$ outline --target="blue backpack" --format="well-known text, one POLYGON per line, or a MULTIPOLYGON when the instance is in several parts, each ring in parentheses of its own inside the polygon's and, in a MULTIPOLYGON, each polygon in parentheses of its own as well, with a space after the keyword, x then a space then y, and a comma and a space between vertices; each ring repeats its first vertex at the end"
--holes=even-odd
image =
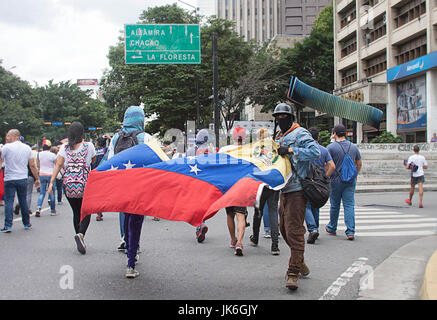
POLYGON ((346 183, 352 183, 357 176, 357 170, 353 160, 352 159, 349 154, 350 146, 351 148, 352 143, 350 143, 348 151, 346 153, 340 143, 339 144, 344 154, 344 156, 340 171, 336 171, 339 173, 341 182, 346 183))

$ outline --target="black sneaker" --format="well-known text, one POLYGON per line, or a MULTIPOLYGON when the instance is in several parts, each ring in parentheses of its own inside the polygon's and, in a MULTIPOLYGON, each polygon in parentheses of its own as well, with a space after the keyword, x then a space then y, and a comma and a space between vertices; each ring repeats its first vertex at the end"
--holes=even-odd
POLYGON ((309 234, 307 241, 308 244, 314 244, 316 239, 317 239, 319 235, 318 231, 311 231, 309 234))
POLYGON ((271 249, 271 254, 274 255, 280 255, 280 251, 277 244, 272 244, 271 249))
POLYGON ((256 235, 251 235, 250 238, 250 242, 252 246, 257 246, 258 244, 258 237, 254 236, 256 235))
POLYGON ((126 244, 123 240, 123 243, 122 241, 117 249, 119 251, 123 251, 123 253, 126 249, 126 244))

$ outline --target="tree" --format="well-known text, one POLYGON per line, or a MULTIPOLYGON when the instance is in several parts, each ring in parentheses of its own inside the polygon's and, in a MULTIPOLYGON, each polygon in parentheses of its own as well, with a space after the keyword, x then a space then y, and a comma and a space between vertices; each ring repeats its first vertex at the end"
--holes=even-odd
POLYGON ((402 143, 402 139, 400 136, 396 136, 391 133, 392 132, 386 131, 380 135, 371 140, 370 143, 402 143))
POLYGON ((42 119, 38 111, 37 102, 37 98, 34 89, 30 86, 28 82, 22 80, 18 77, 3 68, 0 61, 0 136, 4 138, 8 130, 14 128, 19 130, 22 135, 26 138, 39 135, 42 130, 42 119))
MULTIPOLYGON (((47 122, 69 122, 78 121, 82 123, 85 128, 92 127, 102 127, 106 124, 108 119, 106 109, 100 101, 90 97, 91 92, 82 90, 75 84, 70 83, 69 81, 57 83, 50 80, 46 86, 36 88, 39 103, 38 103, 42 119, 47 122)), ((48 138, 57 141, 66 137, 67 133, 67 126, 45 126, 44 131, 44 135, 48 138)))

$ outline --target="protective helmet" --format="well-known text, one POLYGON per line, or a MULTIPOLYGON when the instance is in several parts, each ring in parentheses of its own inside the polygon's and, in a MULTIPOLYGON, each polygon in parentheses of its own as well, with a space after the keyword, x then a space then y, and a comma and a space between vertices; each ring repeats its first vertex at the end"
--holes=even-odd
POLYGON ((233 129, 233 131, 232 136, 233 140, 244 139, 246 138, 246 130, 242 127, 237 127, 233 129))
POLYGON ((281 114, 287 114, 293 117, 294 119, 294 109, 289 105, 285 103, 281 103, 277 105, 276 106, 272 115, 275 117, 281 114))

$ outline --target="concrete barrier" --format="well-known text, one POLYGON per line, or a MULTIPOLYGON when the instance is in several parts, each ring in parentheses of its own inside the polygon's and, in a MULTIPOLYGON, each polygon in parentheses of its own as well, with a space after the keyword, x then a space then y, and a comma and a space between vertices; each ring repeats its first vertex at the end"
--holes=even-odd
MULTIPOLYGON (((410 171, 405 169, 403 161, 413 154, 413 148, 415 144, 361 144, 357 145, 361 154, 363 162, 363 166, 359 176, 369 180, 382 181, 386 180, 386 184, 397 184, 403 182, 408 183, 410 178, 410 171)), ((433 170, 437 167, 437 143, 419 143, 420 150, 420 154, 426 158, 428 163, 428 168, 425 172, 425 178, 427 183, 437 183, 437 170, 433 170)))

